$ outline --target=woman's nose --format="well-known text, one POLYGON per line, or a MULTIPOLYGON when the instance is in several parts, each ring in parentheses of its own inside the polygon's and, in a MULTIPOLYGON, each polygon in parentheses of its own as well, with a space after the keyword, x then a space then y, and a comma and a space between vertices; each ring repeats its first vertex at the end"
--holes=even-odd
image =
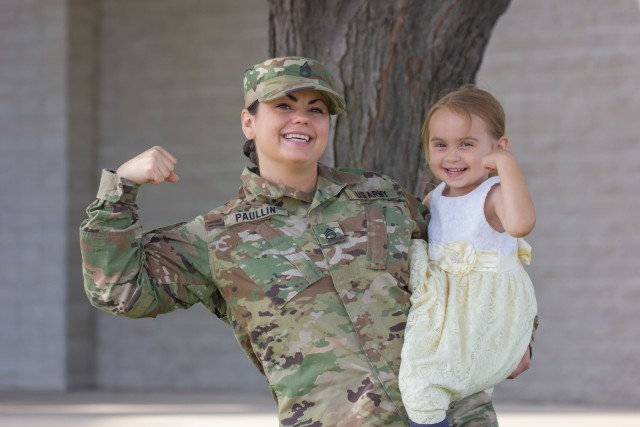
POLYGON ((293 122, 296 123, 301 123, 308 124, 310 120, 310 113, 309 113, 305 111, 298 111, 294 114, 293 118, 293 122))

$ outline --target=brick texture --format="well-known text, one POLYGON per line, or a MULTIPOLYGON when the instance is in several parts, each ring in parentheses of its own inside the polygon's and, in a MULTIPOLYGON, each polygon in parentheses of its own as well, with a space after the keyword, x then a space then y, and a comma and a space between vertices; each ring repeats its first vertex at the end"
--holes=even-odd
POLYGON ((0 187, 2 202, 0 216, 0 337, 0 387, 9 389, 20 388, 62 389, 65 384, 64 360, 65 354, 64 303, 65 296, 66 202, 66 73, 65 10, 63 1, 39 1, 7 0, 0 5, 0 133, 0 187))
POLYGON ((550 0, 514 0, 495 28, 478 77, 479 86, 490 90, 503 102, 507 115, 507 130, 513 149, 521 159, 537 206, 538 224, 529 239, 534 247, 534 262, 529 270, 536 286, 541 322, 532 369, 519 379, 497 386, 495 400, 637 405, 640 401, 640 369, 635 361, 640 357, 640 310, 640 263, 636 260, 640 247, 637 187, 640 183, 640 132, 638 125, 640 82, 637 77, 640 66, 640 3, 634 0, 619 0, 603 3, 596 0, 558 2, 550 0))

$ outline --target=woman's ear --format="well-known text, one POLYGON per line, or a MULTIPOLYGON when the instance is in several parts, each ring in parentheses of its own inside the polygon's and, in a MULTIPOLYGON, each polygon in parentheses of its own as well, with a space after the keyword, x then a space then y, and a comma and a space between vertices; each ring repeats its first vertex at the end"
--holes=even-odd
POLYGON ((241 118, 242 130, 247 140, 255 139, 256 136, 254 128, 254 122, 255 118, 247 109, 243 109, 241 113, 241 118))
POLYGON ((498 147, 503 148, 501 149, 507 150, 510 142, 508 138, 509 137, 503 136, 498 141, 498 147))

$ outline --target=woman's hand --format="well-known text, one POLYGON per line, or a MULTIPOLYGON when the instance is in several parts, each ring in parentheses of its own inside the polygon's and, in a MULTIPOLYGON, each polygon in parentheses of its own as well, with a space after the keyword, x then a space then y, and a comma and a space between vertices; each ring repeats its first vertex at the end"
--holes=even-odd
POLYGON ((529 369, 531 360, 531 349, 532 348, 528 347, 524 355, 516 368, 516 370, 507 378, 510 379, 514 379, 519 375, 528 369, 529 369))
POLYGON ((119 176, 138 184, 144 184, 149 183, 158 184, 164 182, 175 182, 179 180, 178 176, 174 171, 177 162, 176 158, 163 148, 159 146, 155 146, 122 164, 116 171, 119 176))

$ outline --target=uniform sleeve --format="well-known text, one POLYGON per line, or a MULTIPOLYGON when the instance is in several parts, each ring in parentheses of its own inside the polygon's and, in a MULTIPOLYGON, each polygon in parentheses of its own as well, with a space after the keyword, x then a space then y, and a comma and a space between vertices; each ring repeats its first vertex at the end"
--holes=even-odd
POLYGON ((103 171, 97 198, 87 209, 88 218, 80 226, 80 237, 85 291, 92 305, 102 310, 118 315, 137 318, 142 317, 151 317, 180 308, 187 308, 201 301, 221 318, 227 310, 213 285, 208 258, 206 235, 203 218, 199 218, 189 223, 178 224, 144 233, 138 218, 135 202, 139 186, 117 176, 114 172, 103 171))
POLYGON ((530 350, 530 356, 532 359, 533 355, 533 347, 535 339, 535 336, 538 328, 539 322, 539 317, 537 314, 534 319, 533 327, 532 329, 532 333, 529 346, 530 350))

